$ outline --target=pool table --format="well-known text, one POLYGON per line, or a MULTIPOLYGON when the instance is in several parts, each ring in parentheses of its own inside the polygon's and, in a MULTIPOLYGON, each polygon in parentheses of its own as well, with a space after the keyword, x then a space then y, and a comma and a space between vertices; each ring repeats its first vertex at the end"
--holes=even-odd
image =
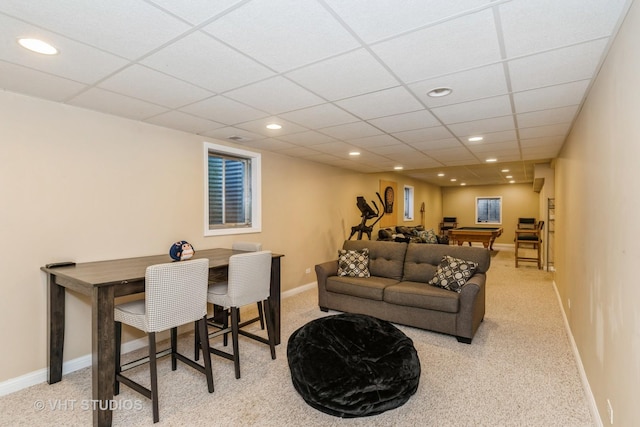
POLYGON ((471 246, 472 242, 478 242, 482 243, 484 247, 493 250, 493 242, 503 233, 503 227, 461 227, 449 230, 449 235, 452 240, 456 241, 460 247, 464 241, 469 242, 469 246, 471 246))

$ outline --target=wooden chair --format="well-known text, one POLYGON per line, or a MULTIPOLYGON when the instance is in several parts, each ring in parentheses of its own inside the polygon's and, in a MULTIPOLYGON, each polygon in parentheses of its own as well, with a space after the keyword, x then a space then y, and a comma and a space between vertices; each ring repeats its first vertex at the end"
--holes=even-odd
POLYGON ((538 269, 542 269, 542 232, 544 225, 544 221, 539 221, 534 229, 517 229, 515 237, 515 266, 518 267, 519 261, 537 261, 538 269), (519 252, 522 245, 531 245, 530 248, 537 250, 537 258, 532 257, 521 256, 519 252))

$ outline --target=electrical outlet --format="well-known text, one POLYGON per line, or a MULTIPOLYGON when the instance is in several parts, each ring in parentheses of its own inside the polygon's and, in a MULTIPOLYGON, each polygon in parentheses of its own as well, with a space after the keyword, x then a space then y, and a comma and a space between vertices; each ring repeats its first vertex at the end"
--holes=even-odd
POLYGON ((310 274, 311 272, 311 268, 307 268, 305 271, 305 274, 310 274))
POLYGON ((607 400, 607 411, 609 418, 610 424, 613 425, 614 423, 614 418, 612 405, 610 400, 608 398, 607 400))

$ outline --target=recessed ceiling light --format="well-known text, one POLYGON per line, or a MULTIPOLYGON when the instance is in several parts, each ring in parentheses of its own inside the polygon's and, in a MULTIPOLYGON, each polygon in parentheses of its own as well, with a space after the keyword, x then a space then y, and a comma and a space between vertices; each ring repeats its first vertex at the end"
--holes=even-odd
POLYGON ((511 179, 512 177, 512 175, 508 175, 504 178, 511 179))
POLYGON ((277 130, 282 128, 282 126, 276 123, 272 123, 267 125, 266 124, 266 128, 270 129, 271 130, 277 130))
POLYGON ((348 155, 353 156, 359 156, 361 153, 357 151, 353 151, 348 153, 350 154, 348 155))
POLYGON ((466 186, 466 183, 462 182, 464 183, 460 183, 461 186, 466 186))
POLYGON ((487 163, 497 162, 497 159, 495 158, 489 158, 487 159, 486 160, 487 163))
POLYGON ((435 88, 431 90, 427 93, 428 96, 433 97, 441 97, 446 96, 452 93, 452 89, 447 87, 438 87, 440 88, 435 88))
POLYGON ((394 170, 403 170, 403 166, 396 166, 395 165, 394 170))
POLYGON ((443 173, 438 173, 437 176, 439 177, 443 177, 446 175, 443 173))
POLYGON ((17 40, 21 46, 31 51, 47 55, 54 55, 58 53, 58 50, 53 46, 43 41, 38 39, 28 38, 21 38, 17 40))
POLYGON ((450 179, 451 182, 455 182, 458 180, 455 178, 450 179))
POLYGON ((481 136, 475 136, 473 137, 469 137, 468 140, 469 142, 473 142, 482 141, 483 139, 483 137, 481 136))
POLYGON ((512 184, 516 182, 515 180, 511 180, 511 181, 508 182, 512 184))
POLYGON ((502 169, 501 172, 506 173, 510 171, 509 169, 502 169))

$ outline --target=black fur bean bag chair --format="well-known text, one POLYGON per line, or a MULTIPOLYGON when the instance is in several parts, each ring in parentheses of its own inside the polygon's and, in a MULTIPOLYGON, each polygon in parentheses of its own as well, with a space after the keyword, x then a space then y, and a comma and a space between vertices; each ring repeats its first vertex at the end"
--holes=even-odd
POLYGON ((370 316, 353 314, 339 314, 318 319, 308 323, 293 333, 288 340, 287 355, 294 387, 309 405, 327 414, 348 418, 375 415, 402 405, 417 391, 421 369, 419 360, 411 339, 390 323, 370 316))

